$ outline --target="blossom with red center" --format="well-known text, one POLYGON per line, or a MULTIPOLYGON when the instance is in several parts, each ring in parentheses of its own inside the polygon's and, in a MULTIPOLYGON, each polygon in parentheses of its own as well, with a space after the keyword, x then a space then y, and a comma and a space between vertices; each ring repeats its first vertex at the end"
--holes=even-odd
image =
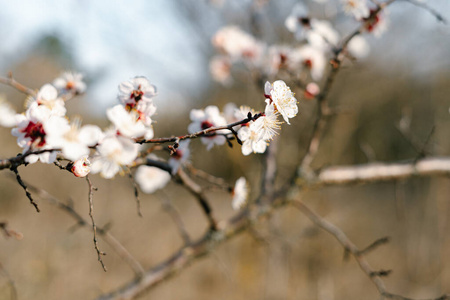
POLYGON ((152 100, 152 98, 156 96, 157 91, 155 86, 151 84, 147 78, 140 76, 121 83, 118 88, 119 90, 118 98, 121 103, 131 109, 133 108, 139 111, 145 111, 152 115, 157 110, 154 107, 152 100), (154 108, 150 113, 148 106, 150 106, 154 108))
POLYGON ((291 57, 293 64, 298 66, 298 68, 304 67, 310 72, 312 79, 316 81, 322 79, 323 75, 326 65, 327 60, 323 51, 317 48, 311 47, 313 46, 306 45, 293 50, 291 57))
MULTIPOLYGON (((219 111, 218 107, 214 106, 208 106, 203 110, 199 109, 195 109, 191 110, 190 114, 190 118, 192 122, 188 127, 189 133, 193 133, 197 132, 213 127, 223 126, 226 125, 226 121, 219 111)), ((209 150, 215 145, 223 145, 227 139, 221 134, 227 133, 223 130, 220 130, 210 134, 206 137, 201 138, 203 144, 207 145, 207 149, 209 150)))
POLYGON ((366 30, 371 33, 372 33, 376 36, 380 36, 387 28, 387 22, 385 14, 384 14, 380 11, 375 10, 371 8, 369 16, 365 18, 363 18, 364 26, 365 30, 366 30))
MULTIPOLYGON (((52 111, 45 105, 40 105, 36 102, 33 102, 24 114, 17 115, 17 127, 12 129, 12 135, 16 136, 18 145, 22 148, 24 153, 30 150, 37 150, 58 149, 58 146, 51 143, 53 133, 52 132, 53 126, 57 127, 60 125, 56 125, 64 122, 66 120, 63 117, 52 115, 52 111)), ((39 160, 45 163, 52 163, 56 158, 56 151, 50 151, 35 155, 28 155, 25 160, 30 163, 33 163, 39 160)))

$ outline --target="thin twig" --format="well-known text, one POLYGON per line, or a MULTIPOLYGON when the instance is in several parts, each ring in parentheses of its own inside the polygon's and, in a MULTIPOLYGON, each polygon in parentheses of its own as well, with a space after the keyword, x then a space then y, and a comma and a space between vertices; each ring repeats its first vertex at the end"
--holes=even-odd
MULTIPOLYGON (((339 243, 343 246, 345 250, 353 256, 361 269, 368 277, 376 287, 380 295, 384 298, 403 300, 412 300, 412 299, 388 292, 384 283, 381 277, 386 276, 391 272, 388 270, 379 270, 377 271, 372 268, 364 256, 362 251, 360 251, 357 247, 346 235, 340 228, 322 218, 309 208, 302 202, 297 200, 290 203, 298 209, 315 224, 329 233, 337 239, 339 243)), ((450 299, 450 295, 444 295, 433 300, 439 300, 450 299)))
POLYGON ((100 262, 103 269, 106 273, 107 270, 102 259, 102 256, 107 254, 99 250, 97 236, 97 228, 93 215, 93 194, 97 189, 93 186, 91 181, 87 175, 86 177, 86 181, 88 182, 89 188, 88 200, 89 202, 89 215, 91 219, 93 232, 93 236, 94 246, 98 256, 98 261, 100 262))
POLYGON ((40 210, 37 204, 32 197, 30 192, 29 192, 27 187, 26 185, 21 178, 21 176, 20 176, 16 165, 12 165, 10 169, 15 173, 16 179, 19 184, 24 190, 26 194, 26 195, 30 202, 35 208, 37 212, 40 212, 40 210))
POLYGON ((133 175, 130 169, 128 171, 128 175, 132 183, 134 191, 134 195, 136 203, 138 216, 141 217, 142 217, 141 208, 141 203, 140 201, 138 187, 133 175))
MULTIPOLYGON (((98 233, 104 240, 119 256, 122 259, 127 263, 134 272, 137 278, 143 276, 144 270, 142 266, 121 243, 109 232, 106 225, 103 227, 96 227, 98 233)), ((74 208, 72 202, 66 203, 49 194, 48 192, 44 190, 28 184, 28 187, 40 198, 47 201, 51 204, 55 206, 65 212, 70 216, 75 219, 76 225, 81 226, 88 228, 93 229, 90 223, 82 217, 74 208)))
POLYGON ((410 3, 427 11, 433 15, 436 19, 444 24, 446 24, 448 23, 445 17, 442 15, 436 10, 429 6, 425 3, 413 0, 401 0, 410 3))
MULTIPOLYGON (((190 134, 174 137, 167 137, 151 139, 146 140, 138 139, 135 141, 140 144, 145 143, 167 143, 174 142, 178 143, 182 140, 191 139, 202 137, 209 137, 219 135, 223 135, 216 133, 216 131, 223 130, 230 130, 232 133, 231 129, 236 126, 248 123, 256 120, 264 114, 258 113, 252 116, 250 112, 246 119, 226 125, 217 127, 213 127, 190 134)), ((226 136, 228 135, 222 134, 226 136)))
POLYGON ((212 210, 205 196, 202 188, 196 183, 181 169, 177 172, 183 184, 183 186, 187 188, 195 197, 198 201, 201 207, 206 215, 210 225, 210 229, 214 231, 217 227, 217 223, 212 213, 212 210))
POLYGON ((169 197, 164 193, 162 193, 162 198, 163 208, 172 219, 174 222, 182 239, 183 239, 185 246, 187 246, 191 244, 191 240, 189 235, 183 222, 181 216, 179 212, 174 206, 171 202, 169 197))
POLYGON ((31 96, 36 96, 36 92, 35 91, 16 81, 13 77, 11 72, 9 72, 8 75, 8 77, 0 77, 0 83, 8 85, 12 87, 21 92, 31 96))
POLYGON ((21 240, 23 239, 23 235, 22 233, 15 230, 9 228, 7 222, 0 222, 0 230, 4 233, 5 237, 10 238, 8 237, 13 237, 17 240, 21 240))

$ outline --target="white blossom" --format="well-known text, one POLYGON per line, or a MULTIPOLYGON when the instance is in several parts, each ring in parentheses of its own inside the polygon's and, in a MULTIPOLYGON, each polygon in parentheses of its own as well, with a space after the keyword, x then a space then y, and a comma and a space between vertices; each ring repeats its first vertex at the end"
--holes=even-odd
POLYGON ((229 85, 232 81, 231 75, 230 73, 231 67, 231 63, 230 59, 226 56, 221 55, 219 56, 214 56, 211 60, 209 64, 209 66, 210 72, 214 80, 218 81, 219 82, 224 85, 229 85))
POLYGON ((265 46, 261 42, 257 41, 254 37, 238 28, 237 26, 226 26, 221 29, 216 33, 212 39, 213 45, 220 50, 223 54, 229 55, 232 60, 246 60, 254 64, 259 63, 262 57, 264 50, 265 46))
POLYGON ((58 93, 56 89, 53 85, 49 84, 45 84, 41 88, 34 99, 34 97, 30 97, 27 102, 27 107, 30 107, 32 103, 37 103, 38 105, 47 107, 51 112, 52 115, 61 116, 65 116, 66 110, 64 100, 58 97, 58 93))
MULTIPOLYGON (((17 143, 23 150, 23 154, 29 150, 42 150, 55 149, 54 145, 49 144, 47 140, 51 139, 48 134, 51 130, 53 125, 63 123, 65 119, 59 116, 53 115, 51 110, 46 106, 37 104, 37 102, 33 102, 24 114, 17 115, 17 127, 12 129, 12 135, 17 137, 17 143)), ((45 163, 53 163, 56 158, 56 151, 50 151, 37 154, 28 155, 25 160, 29 163, 34 163, 38 160, 45 163)))
MULTIPOLYGON (((219 111, 218 107, 214 106, 208 106, 203 110, 199 109, 195 109, 191 110, 190 114, 190 118, 192 122, 188 127, 189 133, 193 133, 201 131, 213 127, 224 126, 226 125, 226 121, 219 111)), ((215 145, 223 145, 227 139, 223 136, 219 134, 226 133, 222 130, 214 132, 210 133, 209 136, 201 138, 202 143, 206 145, 208 151, 215 145)))
POLYGON ((306 33, 306 38, 309 44, 314 47, 323 51, 329 51, 333 46, 337 46, 340 38, 338 32, 332 27, 331 23, 325 20, 311 19, 310 24, 310 29, 306 33))
POLYGON ((157 92, 156 87, 150 83, 148 79, 142 76, 138 76, 130 80, 122 82, 118 87, 119 91, 118 98, 121 103, 126 106, 130 108, 134 108, 141 112, 145 112, 150 118, 156 111, 156 108, 153 103, 152 98, 156 96, 157 92))
POLYGON ((290 89, 283 80, 279 80, 271 84, 268 82, 266 82, 265 87, 265 93, 268 98, 275 107, 275 108, 283 117, 287 124, 289 124, 289 118, 293 118, 297 115, 298 111, 297 101, 290 89))
POLYGON ((64 156, 66 158, 73 161, 77 160, 84 156, 87 156, 90 152, 89 148, 96 145, 102 137, 103 133, 99 127, 94 125, 86 125, 81 128, 81 122, 79 119, 75 119, 70 125, 67 120, 62 118, 60 119, 52 119, 47 124, 48 129, 47 131, 50 135, 48 139, 48 142, 57 148, 61 149, 64 156))
POLYGON ((154 135, 153 128, 150 126, 146 126, 140 118, 139 112, 135 110, 127 111, 123 105, 117 105, 107 110, 107 115, 108 119, 112 122, 119 133, 124 136, 131 138, 136 138, 145 136, 146 139, 151 139, 154 135))
POLYGON ((79 73, 73 72, 64 72, 60 77, 56 78, 53 82, 54 87, 59 91, 63 93, 71 93, 80 94, 86 91, 86 85, 83 81, 83 75, 79 73))
POLYGON ((242 141, 242 145, 241 152, 246 156, 252 153, 264 153, 267 147, 267 143, 262 137, 260 133, 259 128, 255 128, 254 123, 252 123, 247 127, 242 127, 238 132, 238 138, 242 141))
POLYGON ((91 173, 100 173, 103 177, 108 179, 113 177, 125 166, 129 165, 134 161, 138 154, 139 146, 130 139, 122 136, 118 136, 113 132, 108 132, 106 136, 97 147, 97 155, 93 157, 91 167, 91 173))
POLYGON ((370 12, 367 1, 365 0, 341 0, 343 7, 344 11, 348 14, 354 16, 356 20, 360 20, 369 16, 370 12))
POLYGON ((10 104, 2 97, 0 97, 0 126, 5 127, 12 127, 16 126, 18 121, 16 112, 10 104))
POLYGON ((365 38, 361 36, 354 36, 350 41, 347 46, 347 50, 353 57, 358 58, 366 58, 370 51, 370 47, 365 38))
POLYGON ((320 80, 323 76, 327 61, 324 52, 321 50, 308 45, 305 45, 294 50, 292 54, 292 59, 299 68, 303 67, 310 71, 313 80, 320 80))
POLYGON ((73 174, 77 177, 85 177, 90 173, 91 169, 90 161, 89 160, 87 156, 83 156, 83 157, 75 161, 72 166, 71 170, 73 174))
POLYGON ((232 194, 233 194, 232 203, 232 207, 235 211, 240 209, 246 204, 248 195, 248 188, 247 183, 245 177, 241 177, 236 181, 232 194))
POLYGON ((285 26, 290 32, 294 33, 297 39, 301 40, 305 38, 305 32, 310 29, 310 24, 309 11, 303 3, 297 3, 293 8, 291 13, 285 21, 285 26))
POLYGON ((136 172, 135 177, 136 182, 138 183, 141 189, 145 193, 152 193, 159 189, 164 188, 171 179, 171 175, 167 172, 156 167, 148 166, 142 165, 144 166, 139 166, 136 172))
POLYGON ((375 10, 371 10, 369 15, 368 17, 363 19, 364 23, 364 27, 366 31, 372 33, 377 37, 378 37, 382 34, 387 30, 388 24, 386 16, 386 10, 380 11, 377 13, 375 13, 375 10))

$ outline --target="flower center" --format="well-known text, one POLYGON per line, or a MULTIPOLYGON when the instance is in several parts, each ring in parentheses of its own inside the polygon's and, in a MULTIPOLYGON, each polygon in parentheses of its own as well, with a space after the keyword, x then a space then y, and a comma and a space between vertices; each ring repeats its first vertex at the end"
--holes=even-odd
POLYGON ((31 121, 30 121, 26 128, 21 131, 25 133, 25 138, 29 138, 31 139, 31 143, 34 143, 37 139, 38 141, 37 147, 41 147, 45 145, 45 138, 46 134, 43 127, 42 123, 35 123, 31 121))
POLYGON ((305 59, 303 63, 305 67, 308 67, 306 68, 311 69, 313 65, 313 63, 311 59, 305 59))
POLYGON ((201 125, 201 129, 203 130, 213 127, 213 124, 210 122, 206 120, 202 122, 201 125))
POLYGON ((302 26, 307 27, 311 27, 310 20, 310 18, 306 17, 301 17, 297 19, 299 20, 298 21, 302 26))
POLYGON ((67 89, 65 90, 72 90, 75 86, 74 82, 72 81, 68 81, 65 88, 67 89))
POLYGON ((141 92, 141 85, 139 85, 137 90, 133 90, 131 94, 130 95, 130 99, 134 99, 137 102, 141 100, 144 93, 143 92, 142 90, 141 92))

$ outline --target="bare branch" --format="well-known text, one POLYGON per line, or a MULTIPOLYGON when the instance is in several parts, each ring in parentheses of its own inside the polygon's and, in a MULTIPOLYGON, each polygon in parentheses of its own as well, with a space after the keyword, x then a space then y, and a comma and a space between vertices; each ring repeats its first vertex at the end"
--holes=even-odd
POLYGON ((37 93, 33 90, 18 82, 13 78, 12 73, 13 72, 9 72, 8 75, 8 77, 0 77, 0 83, 8 85, 12 87, 21 92, 31 96, 35 96, 36 94, 37 93))
MULTIPOLYGON (((137 277, 141 277, 144 272, 144 270, 142 266, 116 238, 107 230, 106 226, 102 227, 96 227, 98 234, 103 238, 106 243, 111 246, 114 251, 127 263, 134 272, 137 277)), ((31 190, 40 198, 47 201, 51 204, 66 212, 69 215, 76 220, 76 224, 88 228, 93 229, 90 223, 82 217, 79 213, 75 211, 71 203, 65 203, 51 195, 46 191, 31 185, 28 185, 31 190)))
POLYGON ((139 195, 138 187, 133 175, 130 169, 128 169, 128 175, 133 185, 135 199, 137 208, 137 212, 139 217, 142 217, 141 209, 141 205, 139 195))
POLYGON ((89 205, 89 215, 91 219, 93 232, 93 236, 94 246, 98 256, 98 261, 100 262, 103 269, 106 273, 107 270, 101 257, 107 254, 99 250, 97 236, 97 228, 93 215, 93 194, 95 190, 97 190, 92 184, 89 178, 89 176, 86 176, 86 181, 88 182, 89 188, 89 193, 88 197, 89 205))
POLYGON ((317 184, 332 185, 339 185, 361 183, 365 183, 379 181, 397 180, 404 179, 414 176, 446 176, 450 175, 450 158, 444 157, 435 157, 433 158, 426 158, 418 160, 415 162, 393 163, 374 163, 351 166, 344 166, 332 167, 324 169, 318 174, 316 179, 310 182, 313 185, 317 184))
POLYGON ((162 193, 163 195, 162 200, 163 204, 163 208, 169 215, 173 220, 177 227, 179 233, 184 242, 185 245, 187 246, 191 244, 191 240, 184 224, 182 220, 181 216, 179 212, 173 205, 170 200, 170 199, 166 194, 162 193))
POLYGON ((205 196, 202 188, 196 183, 181 169, 177 172, 184 186, 195 196, 207 217, 209 222, 210 228, 212 230, 216 230, 217 226, 217 223, 214 217, 213 218, 212 210, 205 196))
POLYGON ((26 194, 26 195, 30 202, 35 208, 37 212, 40 212, 40 210, 37 204, 32 197, 30 192, 29 192, 27 187, 26 185, 21 178, 17 169, 17 167, 18 166, 15 165, 11 166, 11 170, 15 173, 16 179, 19 184, 24 190, 26 194))
MULTIPOLYGON (((412 300, 412 299, 388 292, 381 277, 389 275, 390 270, 381 270, 377 271, 372 268, 364 256, 362 251, 358 249, 356 245, 352 242, 340 228, 322 218, 300 201, 292 201, 291 204, 298 209, 305 215, 315 224, 329 233, 334 236, 343 247, 349 253, 354 257, 362 271, 364 272, 376 287, 380 295, 384 298, 403 300, 412 300)), ((450 295, 444 295, 433 300, 439 300, 450 299, 450 295)))

